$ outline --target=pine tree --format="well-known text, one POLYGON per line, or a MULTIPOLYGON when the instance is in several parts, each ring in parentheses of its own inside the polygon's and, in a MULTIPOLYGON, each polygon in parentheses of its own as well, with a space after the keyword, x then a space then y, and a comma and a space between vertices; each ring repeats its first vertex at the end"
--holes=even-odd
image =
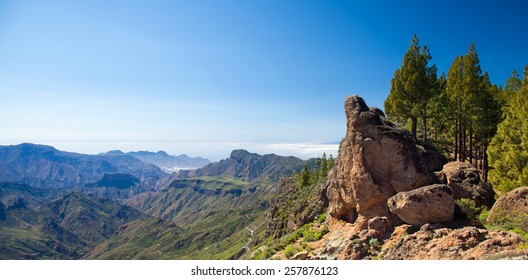
POLYGON ((328 169, 328 164, 326 156, 326 153, 323 153, 321 160, 321 163, 320 176, 319 176, 321 180, 323 180, 327 177, 328 169))
MULTIPOLYGON (((474 155, 473 156, 474 146, 474 137, 475 123, 481 110, 483 105, 481 101, 486 95, 488 86, 483 81, 483 76, 475 44, 472 43, 468 52, 464 57, 463 93, 462 106, 465 113, 468 117, 464 119, 465 132, 463 130, 463 158, 468 158, 470 163, 473 163, 474 155), (467 141, 469 146, 465 146, 467 141)), ((481 112, 480 115, 485 116, 481 112)))
POLYGON ((447 78, 443 73, 437 81, 437 88, 438 94, 431 99, 430 110, 429 116, 434 116, 434 118, 430 118, 430 130, 431 134, 430 141, 439 149, 446 154, 448 154, 448 147, 452 140, 452 133, 447 133, 453 129, 452 127, 454 122, 453 109, 454 106, 446 92, 447 78))
POLYGON ((454 160, 460 160, 459 156, 461 153, 461 138, 462 123, 464 118, 463 103, 463 97, 464 93, 463 88, 464 71, 463 56, 460 56, 455 58, 448 72, 448 76, 446 86, 446 92, 452 105, 454 120, 453 132, 454 138, 454 160))
POLYGON ((310 185, 310 173, 306 164, 305 164, 300 174, 300 185, 301 187, 305 187, 310 185))
POLYGON ((522 86, 528 86, 528 65, 525 65, 523 75, 524 73, 524 78, 522 82, 522 86))
POLYGON ((501 107, 497 97, 502 95, 500 88, 495 85, 491 85, 488 73, 485 71, 482 81, 482 91, 479 96, 474 105, 475 109, 473 118, 475 142, 475 160, 474 164, 482 171, 482 176, 485 181, 487 181, 489 165, 488 163, 487 150, 492 138, 495 134, 499 123, 501 119, 501 107), (478 160, 480 157, 480 164, 478 164, 478 160))
MULTIPOLYGON (((410 119, 411 123, 411 130, 414 136, 417 137, 417 130, 418 118, 424 119, 424 129, 426 130, 427 118, 427 107, 428 103, 435 91, 431 91, 431 81, 433 77, 436 78, 436 67, 427 67, 428 63, 431 58, 429 49, 425 46, 420 49, 418 37, 414 35, 409 49, 404 56, 402 66, 395 71, 391 84, 390 94, 384 103, 385 110, 390 117, 410 119)), ((424 140, 428 133, 424 130, 424 140)))
POLYGON ((328 170, 330 170, 334 167, 335 163, 335 159, 334 159, 332 154, 330 154, 328 160, 328 170))
POLYGON ((522 86, 522 83, 516 70, 513 70, 512 73, 511 77, 508 78, 505 83, 504 90, 505 95, 510 96, 514 94, 519 91, 522 86))
POLYGON ((504 113, 505 118, 498 126, 497 133, 491 142, 488 152, 491 167, 494 168, 489 171, 489 179, 496 189, 504 193, 521 186, 528 185, 528 90, 528 86, 524 85, 510 100, 506 106, 504 113))

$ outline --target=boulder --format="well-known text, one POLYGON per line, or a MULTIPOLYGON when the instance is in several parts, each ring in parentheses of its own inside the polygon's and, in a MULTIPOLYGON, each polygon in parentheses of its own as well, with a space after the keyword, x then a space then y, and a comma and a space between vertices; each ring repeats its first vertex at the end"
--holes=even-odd
POLYGON ((389 223, 389 219, 386 217, 375 217, 373 218, 368 220, 368 230, 374 233, 375 236, 380 238, 384 236, 387 231, 388 231, 390 226, 389 223))
POLYGON ((528 233, 528 186, 517 188, 507 193, 497 200, 497 201, 493 206, 488 216, 487 221, 493 224, 519 228, 528 233))
POLYGON ((455 201, 453 197, 453 192, 447 185, 439 184, 422 187, 408 192, 401 192, 390 198, 387 203, 390 210, 405 222, 412 225, 419 226, 429 223, 447 223, 453 220, 455 208, 455 201))
POLYGON ((387 217, 389 228, 401 224, 401 220, 388 209, 387 200, 399 192, 409 191, 439 181, 433 172, 446 162, 441 155, 430 146, 426 145, 419 145, 409 131, 398 128, 393 124, 387 121, 382 111, 376 108, 369 108, 361 97, 353 95, 347 98, 345 102, 345 109, 347 120, 347 129, 346 134, 341 143, 333 177, 329 175, 327 195, 329 202, 329 217, 330 227, 335 223, 342 221, 353 223, 358 230, 368 229, 368 220, 377 217, 387 217), (442 159, 442 164, 428 164, 427 159, 442 159))
POLYGON ((477 207, 483 206, 490 207, 493 205, 495 192, 493 190, 490 184, 481 180, 479 172, 475 167, 468 163, 456 161, 457 162, 451 162, 444 165, 442 171, 445 177, 446 183, 453 191, 455 200, 463 198, 474 200, 477 207))

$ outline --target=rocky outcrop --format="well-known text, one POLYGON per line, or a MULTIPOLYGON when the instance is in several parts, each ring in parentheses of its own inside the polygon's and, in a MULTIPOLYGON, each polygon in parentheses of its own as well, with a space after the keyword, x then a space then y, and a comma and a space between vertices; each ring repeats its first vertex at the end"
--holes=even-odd
POLYGON ((509 227, 516 227, 521 229, 526 232, 528 232, 528 186, 516 188, 497 200, 490 212, 487 221, 493 224, 500 225, 505 225, 509 227))
POLYGON ((481 259, 528 259, 527 252, 518 248, 525 243, 520 236, 513 233, 494 230, 487 230, 474 227, 465 227, 457 229, 441 228, 435 228, 429 224, 425 224, 416 232, 409 234, 412 229, 409 225, 403 225, 396 228, 394 233, 390 239, 386 241, 378 258, 390 260, 428 260, 445 259, 458 260, 481 259))
POLYGON ((300 171, 306 163, 310 166, 313 163, 307 162, 293 156, 285 157, 273 154, 261 155, 240 149, 232 151, 230 157, 221 161, 209 164, 199 169, 193 170, 182 170, 176 174, 176 178, 181 178, 203 176, 229 176, 241 179, 247 182, 276 182, 283 178, 300 171))
MULTIPOLYGON (((347 132, 341 144, 334 172, 329 175, 327 195, 329 200, 328 220, 330 232, 320 241, 320 246, 314 250, 314 258, 321 259, 492 259, 528 259, 526 252, 522 250, 524 241, 518 234, 504 231, 482 229, 471 225, 465 216, 455 217, 455 199, 464 198, 474 201, 477 206, 488 206, 494 195, 490 186, 481 181, 477 170, 465 163, 445 164, 443 157, 431 147, 417 142, 412 135, 387 121, 380 109, 368 108, 363 100, 356 95, 346 99, 347 132)), ((528 190, 517 193, 515 201, 528 196, 528 190)))
POLYGON ((477 207, 483 206, 490 207, 493 205, 495 192, 493 190, 490 184, 482 181, 478 170, 468 163, 456 161, 457 162, 450 162, 443 166, 442 173, 446 183, 453 191, 455 200, 463 198, 474 200, 477 207))
POLYGON ((391 212, 387 204, 388 199, 398 193, 412 190, 424 186, 436 183, 437 179, 433 172, 445 163, 442 156, 429 146, 419 145, 408 131, 398 128, 393 124, 387 121, 382 111, 376 108, 368 108, 363 99, 357 96, 349 96, 345 102, 345 110, 347 118, 347 132, 341 144, 334 177, 329 179, 329 185, 327 193, 329 205, 330 226, 340 221, 354 224, 357 230, 368 229, 368 220, 377 217, 386 217, 390 228, 402 223, 399 217, 391 212))
POLYGON ((455 208, 455 201, 453 197, 453 192, 448 186, 441 184, 432 185, 423 187, 407 192, 401 192, 392 197, 388 201, 388 205, 391 211, 405 222, 412 225, 420 226, 427 223, 447 223, 452 221, 453 219, 455 208))

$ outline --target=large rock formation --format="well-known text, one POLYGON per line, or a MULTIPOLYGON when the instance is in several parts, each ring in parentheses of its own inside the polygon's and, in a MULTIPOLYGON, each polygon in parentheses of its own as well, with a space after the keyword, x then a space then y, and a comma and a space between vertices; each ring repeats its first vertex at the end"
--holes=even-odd
POLYGON ((346 135, 341 144, 334 177, 329 179, 329 186, 328 191, 330 224, 340 220, 353 223, 357 229, 368 229, 368 220, 377 217, 387 217, 390 226, 395 226, 401 223, 400 219, 388 209, 387 200, 399 192, 408 191, 434 183, 438 179, 434 174, 435 168, 441 167, 446 162, 434 163, 434 159, 443 159, 438 153, 428 147, 418 145, 412 135, 408 131, 398 128, 393 124, 387 121, 382 111, 376 108, 368 108, 362 98, 354 95, 347 98, 345 102, 345 110, 347 118, 347 130, 346 135))
POLYGON ((479 172, 475 167, 468 163, 456 161, 448 163, 442 168, 442 173, 445 178, 445 183, 453 190, 455 199, 460 199, 462 198, 474 200, 477 207, 484 206, 490 207, 493 205, 495 192, 493 190, 490 184, 481 180, 479 172))
POLYGON ((490 212, 487 221, 493 224, 509 227, 514 227, 519 228, 528 233, 528 186, 516 188, 497 200, 490 212))
MULTIPOLYGON (((518 234, 503 231, 479 229, 473 226, 463 226, 467 224, 463 216, 451 222, 455 211, 454 197, 474 200, 477 205, 488 205, 489 198, 488 185, 481 182, 477 172, 468 165, 459 163, 448 165, 440 172, 445 163, 440 154, 430 147, 417 142, 409 132, 398 128, 386 121, 382 112, 375 108, 368 108, 363 100, 356 95, 346 99, 347 133, 341 144, 335 168, 329 175, 327 196, 329 201, 328 219, 330 232, 320 241, 320 246, 314 250, 314 259, 439 259, 528 258, 526 250, 522 249, 524 242, 518 234)), ((514 201, 528 196, 528 187, 525 191, 519 190, 514 201)))
POLYGON ((405 222, 412 225, 420 226, 427 223, 447 223, 453 220, 455 208, 455 202, 453 196, 453 192, 448 186, 440 184, 436 184, 405 192, 401 192, 392 197, 388 201, 388 205, 391 211, 397 215, 405 222))

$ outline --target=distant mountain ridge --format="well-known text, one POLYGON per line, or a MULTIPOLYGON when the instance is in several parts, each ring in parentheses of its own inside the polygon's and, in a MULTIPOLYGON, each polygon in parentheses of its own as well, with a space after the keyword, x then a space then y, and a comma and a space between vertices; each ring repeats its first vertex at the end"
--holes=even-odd
POLYGON ((209 164, 199 169, 193 170, 182 170, 177 174, 177 178, 195 177, 204 176, 230 176, 241 179, 247 182, 257 180, 263 182, 276 182, 280 179, 298 172, 303 168, 304 164, 311 166, 315 163, 315 159, 305 161, 295 157, 291 156, 284 157, 273 154, 260 155, 255 153, 251 153, 245 150, 239 149, 231 152, 230 157, 219 162, 209 164))
POLYGON ((26 184, 39 188, 70 188, 82 186, 88 183, 94 183, 101 179, 105 174, 118 173, 125 173, 130 174, 139 179, 144 184, 154 188, 157 182, 165 173, 155 165, 144 162, 128 155, 87 155, 61 151, 50 146, 25 143, 17 145, 0 146, 0 182, 14 182, 26 184))
POLYGON ((210 163, 210 160, 200 157, 189 157, 188 155, 184 154, 176 156, 170 155, 163 151, 154 152, 144 151, 131 152, 125 153, 119 150, 114 150, 101 154, 112 155, 129 155, 142 161, 153 164, 161 168, 166 171, 173 172, 178 171, 182 169, 195 169, 200 168, 210 163))

